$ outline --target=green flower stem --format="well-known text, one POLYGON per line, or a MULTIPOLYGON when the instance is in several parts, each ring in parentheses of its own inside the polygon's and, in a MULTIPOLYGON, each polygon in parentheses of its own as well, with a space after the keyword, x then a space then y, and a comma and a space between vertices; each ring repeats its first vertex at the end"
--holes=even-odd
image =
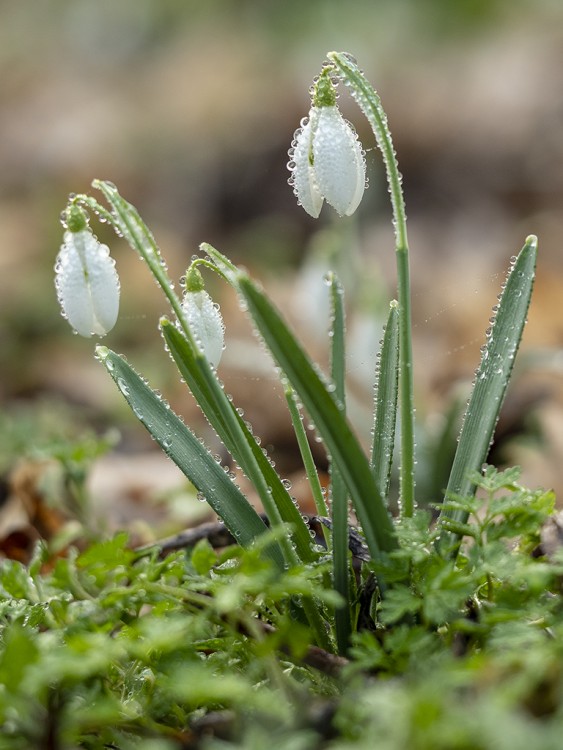
POLYGON ((327 58, 334 64, 336 73, 346 85, 370 124, 383 157, 391 199, 396 242, 396 252, 398 287, 400 375, 399 379, 401 440, 401 465, 400 469, 401 491, 401 514, 409 518, 413 514, 415 499, 414 465, 415 461, 413 374, 409 259, 405 204, 401 184, 402 180, 386 117, 379 97, 352 59, 346 53, 330 52, 327 58))
POLYGON ((413 368, 410 287, 408 246, 402 247, 397 246, 396 253, 398 280, 399 322, 399 356, 400 360, 399 377, 399 410, 401 430, 400 497, 402 514, 406 517, 411 517, 413 513, 415 500, 415 478, 414 474, 415 458, 413 368))
MULTIPOLYGON (((317 513, 320 517, 328 517, 329 513, 324 497, 322 488, 302 420, 295 398, 295 392, 288 383, 285 388, 285 395, 293 427, 298 444, 317 513)), ((323 532, 329 550, 331 545, 329 531, 323 525, 323 532)))
MULTIPOLYGON (((287 382, 285 388, 285 395, 289 411, 309 485, 318 515, 326 519, 329 515, 318 473, 304 427, 301 413, 297 404, 295 392, 287 382)), ((321 524, 324 540, 328 551, 332 550, 332 540, 330 531, 325 525, 321 524)), ((331 588, 331 581, 328 574, 323 575, 323 583, 327 589, 331 588)))

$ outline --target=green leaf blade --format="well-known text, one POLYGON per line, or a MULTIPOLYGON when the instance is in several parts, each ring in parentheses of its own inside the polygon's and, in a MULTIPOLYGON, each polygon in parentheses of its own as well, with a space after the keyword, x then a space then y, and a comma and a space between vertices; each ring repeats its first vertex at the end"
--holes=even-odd
MULTIPOLYGON (((349 424, 340 411, 334 399, 306 354, 266 296, 241 270, 235 275, 227 267, 226 272, 230 272, 232 281, 240 293, 256 326, 274 357, 306 408, 342 475, 359 518, 372 556, 377 559, 381 551, 389 551, 396 548, 397 542, 392 521, 381 499, 367 460, 349 424)), ((208 246, 207 251, 220 270, 224 270, 223 255, 208 246)))
POLYGON ((397 413, 399 376, 399 314, 397 302, 393 301, 390 306, 389 314, 382 343, 377 374, 373 437, 371 457, 371 467, 379 488, 380 493, 384 501, 388 501, 390 478, 393 458, 397 413))
POLYGON ((227 398, 207 364, 191 347, 178 328, 164 318, 161 322, 161 329, 167 346, 183 378, 192 392, 204 414, 230 453, 252 482, 254 468, 249 464, 241 450, 241 441, 245 441, 249 449, 265 483, 269 489, 268 506, 264 503, 265 510, 272 524, 276 521, 291 524, 291 534, 298 556, 305 562, 310 562, 316 558, 312 548, 310 532, 299 511, 280 478, 235 407, 227 398))
MULTIPOLYGON (((351 609, 348 564, 349 557, 348 550, 348 490, 336 463, 331 459, 330 464, 332 511, 333 571, 334 588, 342 596, 345 606, 337 608, 335 612, 336 637, 340 654, 344 654, 349 646, 351 627, 350 613, 351 609)), ((345 319, 343 288, 335 274, 330 272, 328 278, 331 313, 330 336, 330 354, 332 383, 339 408, 343 416, 346 412, 345 319)))
MULTIPOLYGON (((483 354, 465 416, 445 496, 471 496, 476 490, 471 478, 472 472, 479 472, 486 459, 493 437, 495 428, 511 374, 515 358, 522 336, 532 292, 537 256, 537 238, 530 235, 510 271, 483 354)), ((447 554, 455 556, 459 545, 459 535, 446 532, 440 536, 439 547, 447 554)), ((438 521, 446 519, 463 524, 467 519, 465 512, 443 510, 438 521)))
MULTIPOLYGON (((97 347, 97 355, 140 421, 170 458, 205 497, 209 504, 220 517, 238 543, 249 547, 259 535, 267 532, 267 527, 245 497, 195 435, 169 407, 142 379, 121 356, 103 347, 97 347)), ((268 553, 279 567, 283 569, 283 558, 279 549, 272 546, 268 553)))

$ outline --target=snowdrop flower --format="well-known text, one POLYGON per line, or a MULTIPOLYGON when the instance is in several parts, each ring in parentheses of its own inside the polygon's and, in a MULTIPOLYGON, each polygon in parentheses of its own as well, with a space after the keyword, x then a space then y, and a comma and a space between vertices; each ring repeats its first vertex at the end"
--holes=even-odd
POLYGON ((296 130, 289 154, 290 160, 288 167, 291 172, 290 182, 299 203, 314 218, 318 218, 325 198, 340 215, 351 215, 359 205, 365 188, 366 178, 366 169, 364 152, 353 128, 342 116, 336 104, 336 95, 328 74, 325 70, 316 84, 311 108, 308 117, 302 120, 300 129, 296 130))
POLYGON ((65 219, 67 230, 55 264, 55 282, 58 300, 61 307, 63 317, 67 319, 76 332, 85 337, 96 335, 103 336, 114 327, 117 319, 119 307, 120 286, 114 260, 110 257, 108 247, 101 244, 89 229, 85 213, 78 206, 70 206, 66 212, 65 219))
POLYGON ((192 265, 186 275, 185 294, 182 303, 182 308, 198 347, 213 367, 217 367, 221 358, 224 347, 224 323, 218 306, 205 290, 203 279, 198 269, 192 265))

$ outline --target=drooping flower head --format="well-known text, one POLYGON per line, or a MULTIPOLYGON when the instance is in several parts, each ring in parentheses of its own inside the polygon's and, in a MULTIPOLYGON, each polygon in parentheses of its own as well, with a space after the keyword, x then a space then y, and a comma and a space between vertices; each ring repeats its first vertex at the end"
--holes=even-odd
POLYGON ((182 303, 182 308, 195 340, 198 347, 213 367, 217 367, 221 358, 224 347, 224 325, 219 307, 212 299, 205 289, 203 279, 198 269, 193 264, 186 274, 185 293, 182 303))
POLYGON ((293 188, 299 204, 314 218, 318 218, 325 198, 340 215, 351 215, 359 205, 365 188, 366 178, 366 169, 364 152, 353 128, 342 116, 336 103, 336 93, 330 75, 330 68, 325 68, 315 83, 312 104, 308 117, 303 119, 300 128, 296 131, 289 154, 290 158, 288 165, 291 175, 289 182, 293 188))
POLYGON ((65 222, 67 230, 55 264, 55 282, 58 300, 63 314, 75 331, 86 338, 95 335, 103 336, 115 326, 119 309, 120 286, 114 260, 110 256, 108 247, 100 243, 90 230, 86 215, 77 205, 70 205, 65 212, 65 222))

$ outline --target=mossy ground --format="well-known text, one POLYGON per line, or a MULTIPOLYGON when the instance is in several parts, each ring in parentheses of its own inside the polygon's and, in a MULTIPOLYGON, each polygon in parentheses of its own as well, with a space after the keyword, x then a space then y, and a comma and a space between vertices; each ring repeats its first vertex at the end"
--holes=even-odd
POLYGON ((54 557, 45 543, 39 543, 29 564, 5 560, 0 571, 0 748, 143 748, 153 750, 188 748, 372 748, 428 750, 558 747, 563 727, 562 698, 563 617, 560 592, 563 563, 557 540, 552 494, 520 487, 516 470, 500 473, 490 470, 479 481, 480 499, 454 501, 474 513, 465 529, 468 541, 455 563, 436 554, 429 512, 419 511, 411 522, 400 525, 401 549, 379 565, 363 564, 354 616, 361 625, 345 658, 312 647, 309 629, 299 622, 299 601, 311 596, 329 617, 336 598, 323 584, 326 562, 278 573, 257 549, 244 551, 236 546, 215 550, 207 539, 163 557, 158 545, 151 551, 131 550, 125 532, 54 557), (374 575, 387 586, 370 601, 362 592, 374 575))

